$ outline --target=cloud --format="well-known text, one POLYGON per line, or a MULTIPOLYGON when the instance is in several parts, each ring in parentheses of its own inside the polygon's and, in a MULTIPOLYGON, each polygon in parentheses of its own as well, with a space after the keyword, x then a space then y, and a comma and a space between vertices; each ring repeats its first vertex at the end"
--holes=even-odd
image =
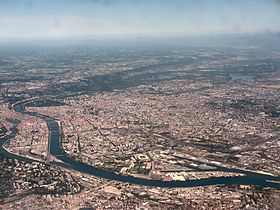
POLYGON ((40 37, 44 36, 48 37, 59 36, 78 36, 94 34, 97 35, 101 35, 101 32, 106 31, 106 25, 108 26, 110 24, 100 20, 96 20, 92 18, 74 17, 21 17, 0 17, 0 26, 3 30, 0 31, 0 37, 40 37))
POLYGON ((200 21, 183 22, 179 24, 173 24, 173 21, 167 22, 162 21, 153 23, 141 22, 124 22, 117 20, 100 19, 91 17, 70 16, 62 17, 0 17, 0 38, 15 38, 38 37, 45 37, 90 36, 102 36, 125 35, 131 35, 138 34, 136 35, 163 34, 193 34, 233 32, 255 32, 257 29, 252 25, 239 25, 237 31, 237 26, 233 24, 229 24, 226 26, 223 24, 209 24, 209 22, 198 22, 200 21))
POLYGON ((46 1, 42 0, 21 0, 31 4, 27 7, 34 8, 29 11, 23 9, 27 5, 18 5, 14 7, 0 2, 0 37, 40 37, 73 36, 94 36, 131 35, 135 34, 139 35, 162 34, 192 34, 190 35, 213 33, 230 33, 234 32, 241 33, 251 32, 280 31, 279 19, 280 15, 277 0, 272 4, 260 3, 260 0, 250 1, 231 1, 224 3, 217 1, 212 2, 203 0, 95 0, 67 0, 68 4, 62 4, 65 0, 46 1), (7 9, 3 9, 5 5, 7 9))
POLYGON ((35 37, 39 37, 82 36, 101 36, 122 35, 126 35, 146 32, 149 33, 154 33, 158 31, 155 29, 151 26, 145 24, 141 26, 133 24, 127 24, 123 22, 100 19, 95 18, 91 17, 68 16, 64 17, 27 17, 0 17, 0 38, 18 38, 35 37))

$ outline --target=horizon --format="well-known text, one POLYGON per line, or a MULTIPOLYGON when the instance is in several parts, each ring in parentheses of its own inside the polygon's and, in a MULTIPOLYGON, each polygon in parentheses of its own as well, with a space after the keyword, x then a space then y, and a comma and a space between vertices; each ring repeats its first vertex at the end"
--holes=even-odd
POLYGON ((145 48, 150 47, 187 47, 218 47, 241 48, 247 47, 249 48, 254 47, 266 49, 273 49, 278 50, 280 47, 280 33, 233 33, 229 34, 213 34, 209 35, 205 34, 201 35, 172 35, 168 36, 164 35, 150 36, 149 35, 143 36, 118 36, 96 37, 89 36, 85 37, 62 37, 28 38, 0 38, 0 46, 7 50, 10 47, 41 47, 45 48, 58 47, 96 47, 100 48, 113 47, 123 48, 140 46, 145 48))

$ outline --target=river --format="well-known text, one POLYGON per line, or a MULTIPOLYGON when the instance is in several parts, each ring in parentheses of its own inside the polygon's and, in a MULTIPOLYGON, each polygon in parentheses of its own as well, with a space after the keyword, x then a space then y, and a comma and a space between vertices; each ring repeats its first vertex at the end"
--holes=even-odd
MULTIPOLYGON (((15 112, 20 112, 20 113, 40 118, 46 121, 49 131, 49 153, 57 158, 62 162, 50 162, 49 164, 58 166, 70 169, 102 178, 128 183, 148 186, 161 187, 173 188, 174 187, 193 187, 198 186, 221 185, 231 185, 236 184, 253 185, 265 187, 269 187, 276 188, 280 189, 280 177, 276 177, 268 175, 246 171, 247 170, 228 168, 220 166, 214 166, 220 171, 228 171, 246 174, 244 176, 224 177, 211 177, 197 180, 177 181, 170 181, 154 180, 118 174, 97 168, 77 161, 72 159, 68 156, 61 150, 60 139, 60 127, 57 121, 51 117, 32 112, 25 111, 24 102, 20 103, 20 102, 13 106, 15 112)), ((8 138, 0 140, 0 155, 2 156, 29 162, 33 161, 32 159, 7 152, 3 147, 3 145, 8 138)), ((16 126, 13 127, 13 132, 10 138, 13 138, 16 134, 16 126)), ((203 163, 200 160, 196 162, 203 163)), ((205 163, 204 164, 212 165, 208 163, 205 163)))

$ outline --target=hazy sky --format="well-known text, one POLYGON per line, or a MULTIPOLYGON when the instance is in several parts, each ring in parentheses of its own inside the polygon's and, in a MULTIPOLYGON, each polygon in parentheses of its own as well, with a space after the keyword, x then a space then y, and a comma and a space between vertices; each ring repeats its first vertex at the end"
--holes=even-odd
POLYGON ((166 35, 187 34, 185 35, 228 33, 267 32, 280 32, 280 1, 276 0, 0 0, 0 38, 18 38, 76 36, 102 36, 125 35, 166 35))

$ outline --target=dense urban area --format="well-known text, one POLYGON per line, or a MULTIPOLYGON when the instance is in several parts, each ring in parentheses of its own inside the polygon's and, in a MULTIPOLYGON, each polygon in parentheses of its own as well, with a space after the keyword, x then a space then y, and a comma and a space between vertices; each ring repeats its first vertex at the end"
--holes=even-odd
POLYGON ((172 43, 151 42, 119 44, 115 43, 72 43, 70 46, 54 42, 49 45, 14 45, 0 49, 0 209, 45 209, 49 208, 58 209, 100 208, 117 209, 172 209, 176 208, 189 209, 278 209, 280 204, 280 45, 272 46, 267 43, 267 37, 259 42, 238 42, 234 44, 237 39, 229 40, 231 44, 214 42, 206 46, 183 40, 172 43), (115 176, 142 180, 141 185, 102 176, 89 174, 83 169, 85 165, 115 176), (53 135, 59 135, 59 155, 55 155, 51 141, 53 135), (51 120, 57 124, 59 133, 55 134, 50 125, 51 120), (145 185, 145 180, 163 184, 165 188, 150 184, 145 185), (75 166, 67 166, 64 156, 70 158, 75 166), (187 188, 179 183, 195 183, 187 188), (250 181, 250 177, 258 177, 259 182, 250 181), (19 105, 23 110, 19 111, 19 105))

